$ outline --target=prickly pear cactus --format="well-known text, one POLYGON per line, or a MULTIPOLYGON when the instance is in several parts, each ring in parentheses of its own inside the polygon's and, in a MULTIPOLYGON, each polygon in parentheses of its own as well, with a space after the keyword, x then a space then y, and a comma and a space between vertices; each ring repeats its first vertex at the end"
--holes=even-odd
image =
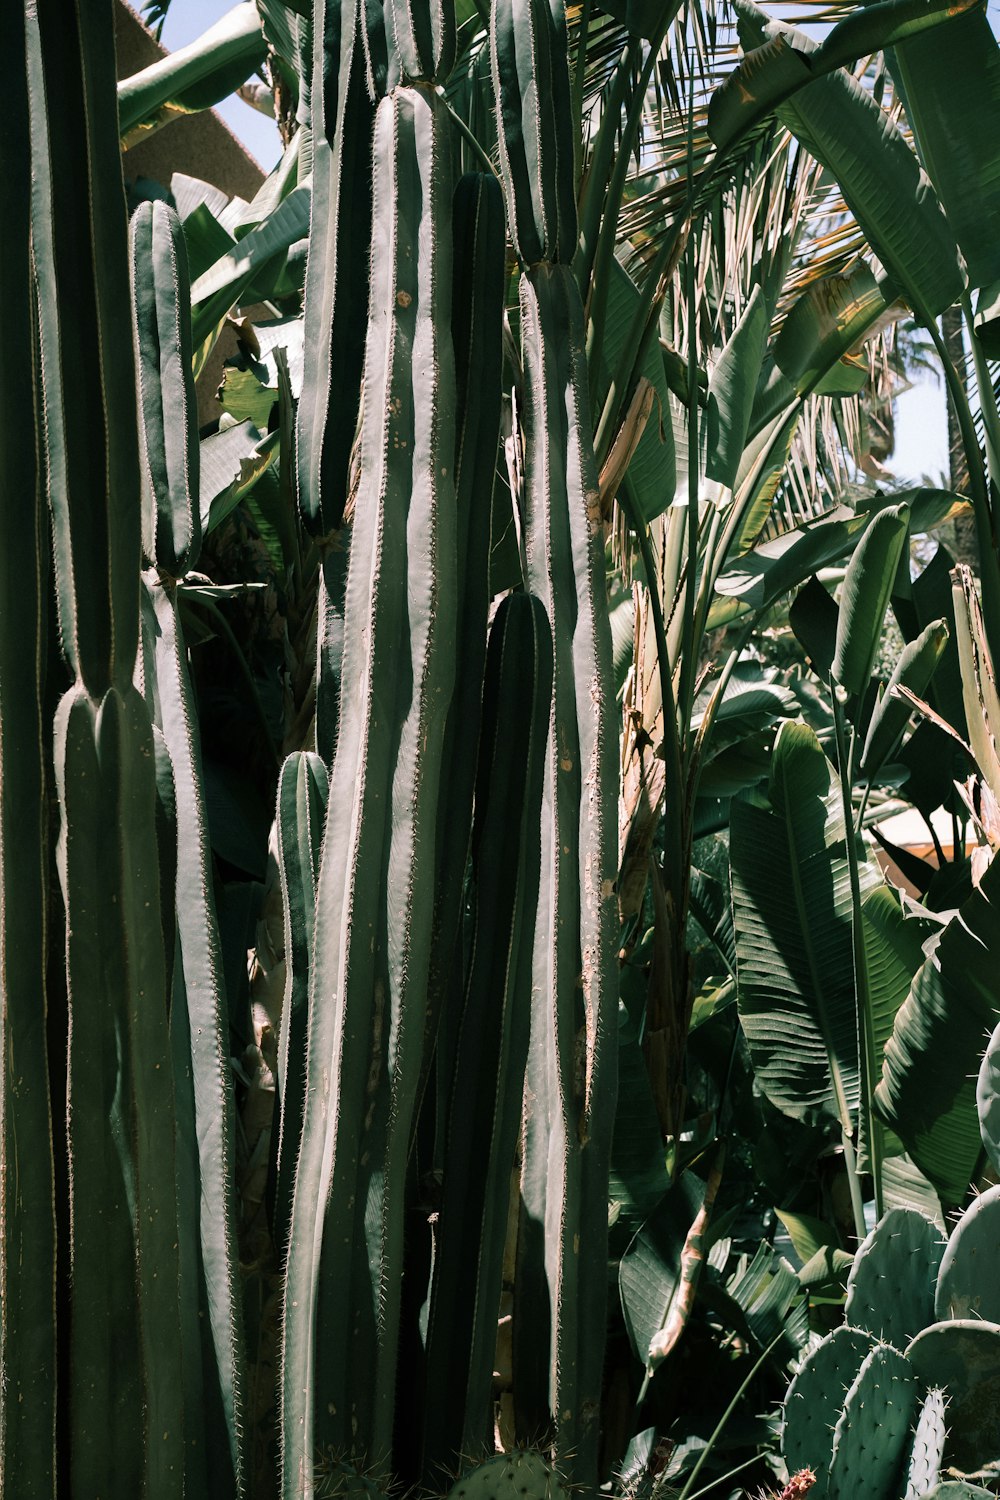
POLYGON ((917 1210, 897 1208, 887 1212, 857 1250, 847 1284, 845 1319, 850 1326, 864 1329, 901 1351, 933 1317, 935 1278, 946 1244, 934 1225, 917 1210))
POLYGON ((816 1471, 815 1495, 836 1497, 860 1492, 877 1500, 921 1500, 936 1485, 943 1464, 955 1475, 993 1472, 1000 1458, 1000 1321, 988 1321, 1000 1311, 994 1288, 1000 1214, 1000 1187, 988 1190, 965 1212, 945 1246, 932 1222, 913 1210, 891 1210, 860 1246, 849 1279, 845 1312, 850 1321, 823 1339, 808 1355, 788 1389, 783 1410, 782 1452, 790 1472, 806 1466, 816 1471))
POLYGON ((557 1470, 538 1452, 524 1449, 498 1455, 471 1469, 460 1477, 449 1492, 447 1500, 568 1500, 568 1492, 557 1470))
POLYGON ((804 1359, 787 1392, 783 1410, 782 1453, 790 1473, 808 1466, 817 1473, 816 1495, 825 1494, 833 1448, 834 1429, 843 1406, 845 1392, 853 1382, 864 1360, 874 1347, 874 1340, 865 1331, 845 1326, 837 1329, 820 1342, 804 1359))
POLYGON ((1000 1249, 1000 1184, 982 1193, 966 1211, 954 1229, 940 1265, 935 1298, 935 1312, 938 1320, 971 1318, 1000 1323, 1000 1277, 996 1274, 1000 1249))
POLYGON ((874 1497, 894 1495, 910 1424, 917 1399, 917 1379, 904 1356, 888 1345, 878 1345, 866 1358, 846 1397, 833 1437, 828 1494, 835 1500, 844 1500, 862 1494, 874 1497))

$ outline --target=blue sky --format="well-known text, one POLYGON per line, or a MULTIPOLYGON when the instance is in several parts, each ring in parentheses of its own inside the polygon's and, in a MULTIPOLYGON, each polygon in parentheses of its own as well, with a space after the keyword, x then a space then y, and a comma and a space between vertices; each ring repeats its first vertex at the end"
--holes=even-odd
MULTIPOLYGON (((900 479, 917 481, 926 475, 935 480, 947 472, 947 440, 945 399, 942 385, 931 378, 923 381, 896 401, 896 450, 890 466, 900 479)), ((280 143, 273 123, 235 97, 221 104, 218 111, 265 169, 271 169, 280 154, 280 143)), ((195 39, 231 8, 232 0, 172 0, 162 34, 163 44, 172 51, 195 39)), ((996 25, 997 6, 990 4, 990 15, 996 25)), ((142 0, 132 0, 138 7, 142 0)))

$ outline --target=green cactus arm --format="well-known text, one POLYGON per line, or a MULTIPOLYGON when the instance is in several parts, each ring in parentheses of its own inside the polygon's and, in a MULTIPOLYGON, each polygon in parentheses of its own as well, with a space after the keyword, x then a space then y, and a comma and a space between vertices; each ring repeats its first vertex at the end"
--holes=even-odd
MULTIPOLYGON (((567 267, 542 265, 522 276, 520 300, 524 375, 524 457, 528 586, 542 599, 551 620, 554 650, 554 694, 543 799, 541 892, 535 942, 535 1005, 525 1098, 522 1186, 525 1208, 515 1302, 515 1392, 519 1348, 527 1372, 537 1364, 537 1342, 551 1306, 552 1332, 546 1405, 557 1423, 557 1453, 573 1480, 595 1483, 606 1299, 608 1165, 616 1094, 617 988, 613 953, 615 830, 611 816, 616 782, 615 737, 611 725, 611 655, 597 481, 587 408, 582 306, 575 280, 567 267)), ((540 1418, 538 1390, 519 1418, 530 1429, 540 1418)))
POLYGON ((52 512, 56 586, 62 644, 72 670, 98 698, 113 681, 122 691, 130 684, 137 646, 139 604, 137 563, 140 550, 139 476, 125 212, 118 141, 111 4, 65 6, 54 0, 44 0, 25 11, 33 189, 32 239, 38 303, 40 361, 44 391, 44 444, 48 498, 52 512))
POLYGON ((428 82, 437 83, 445 81, 454 64, 456 45, 456 26, 455 7, 451 0, 385 0, 386 36, 389 63, 387 82, 390 89, 401 83, 428 82))
MULTIPOLYGON (((0 475, 0 999, 0 1364, 3 1370, 3 1398, 0 1402, 0 1491, 53 1500, 55 1491, 56 1353, 55 1294, 56 1256, 52 1126, 46 1022, 46 897, 48 884, 42 703, 46 649, 45 585, 48 526, 42 511, 41 475, 31 434, 7 443, 0 475)), ((31 407, 34 377, 30 245, 30 146, 22 8, 14 6, 8 19, 10 116, 5 123, 5 168, 0 177, 0 273, 9 298, 0 375, 0 407, 9 414, 31 407)))
POLYGON ((424 1462, 425 1481, 452 1467, 460 1455, 484 1450, 492 1435, 492 1386, 506 1229, 530 1029, 532 944, 538 893, 541 786, 551 690, 551 637, 546 613, 538 600, 522 593, 503 599, 491 628, 484 694, 484 718, 477 785, 473 869, 474 911, 470 966, 454 1063, 441 1204, 435 1241, 434 1274, 427 1342, 427 1411, 424 1462))
POLYGON ((145 481, 143 541, 145 556, 174 578, 180 578, 197 559, 201 538, 201 519, 199 505, 199 442, 192 362, 190 291, 184 235, 177 213, 164 202, 141 203, 130 223, 131 271, 139 414, 140 447, 145 481))
POLYGON ((372 268, 360 482, 347 589, 341 713, 317 892, 315 955, 311 987, 305 1119, 293 1203, 286 1286, 282 1362, 283 1486, 286 1497, 312 1494, 313 1454, 327 1443, 376 1467, 389 1457, 395 1390, 405 1176, 412 1111, 421 1070, 441 741, 452 686, 455 624, 454 373, 449 331, 451 230, 446 111, 430 91, 399 89, 380 103, 376 121, 372 268))
POLYGON ((493 0, 490 22, 491 61, 496 100, 501 169, 506 193, 511 233, 521 266, 530 267, 542 261, 569 263, 576 253, 578 234, 576 200, 575 139, 570 97, 563 0, 493 0))
MULTIPOLYGON (((934 1315, 938 1320, 977 1318, 1000 1324, 1000 1294, 993 1268, 1000 1232, 1000 1185, 995 1185, 979 1194, 966 1210, 953 1230, 940 1262, 934 1296, 934 1315)), ((932 1322, 929 1314, 924 1323, 932 1322)))
POLYGON ((875 1346, 875 1340, 867 1332, 843 1325, 828 1335, 805 1356, 787 1391, 782 1410, 781 1451, 790 1473, 809 1467, 817 1474, 817 1496, 826 1495, 835 1428, 846 1391, 853 1383, 864 1361, 875 1346))
POLYGON ((198 1199, 198 1233, 206 1309, 201 1336, 217 1390, 215 1396, 223 1431, 213 1442, 229 1458, 229 1483, 242 1495, 248 1482, 244 1410, 243 1341, 233 1179, 233 1108, 227 1012, 212 885, 211 857, 202 789, 197 724, 175 594, 147 573, 158 630, 155 645, 156 684, 162 719, 160 727, 172 760, 177 818, 176 913, 179 947, 178 985, 187 1010, 194 1121, 177 1126, 195 1134, 200 1192, 198 1199))
POLYGON ((312 955, 317 873, 328 790, 328 775, 321 757, 309 752, 295 752, 282 765, 277 796, 277 853, 284 911, 286 979, 278 1057, 278 1128, 274 1131, 275 1177, 274 1238, 280 1252, 286 1242, 304 1104, 308 997, 312 955))
POLYGON ((297 411, 295 463, 299 509, 308 528, 326 535, 340 526, 348 493, 349 463, 358 413, 364 352, 371 235, 371 187, 374 108, 368 95, 364 49, 356 6, 348 0, 324 0, 317 10, 314 40, 312 191, 304 311, 305 340, 302 390, 297 411))
POLYGON ((111 692, 98 704, 77 686, 61 702, 55 724, 56 773, 61 813, 59 867, 66 912, 66 971, 70 1023, 67 1090, 70 1202, 70 1272, 74 1299, 70 1333, 70 1472, 74 1493, 111 1494, 121 1485, 166 1497, 183 1495, 183 1422, 179 1367, 177 1224, 173 1179, 173 1121, 155 831, 156 795, 151 726, 140 695, 111 692))

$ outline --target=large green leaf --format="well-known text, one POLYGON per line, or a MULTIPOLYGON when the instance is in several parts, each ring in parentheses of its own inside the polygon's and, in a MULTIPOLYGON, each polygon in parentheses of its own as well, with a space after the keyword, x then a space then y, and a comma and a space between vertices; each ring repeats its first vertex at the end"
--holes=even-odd
POLYGON ((706 1184, 691 1172, 686 1172, 665 1195, 631 1242, 621 1260, 619 1275, 619 1288, 626 1327, 636 1356, 645 1365, 652 1339, 663 1326, 681 1288, 682 1256, 687 1235, 704 1202, 706 1184))
MULTIPOLYGON (((853 349, 887 312, 893 297, 884 277, 879 278, 861 261, 851 271, 814 281, 790 309, 773 348, 776 365, 801 397, 821 388, 826 394, 835 394, 838 381, 845 392, 857 389, 858 365, 849 358, 853 349)), ((859 373, 867 378, 867 361, 859 373)))
POLYGON ((865 518, 844 505, 830 512, 820 520, 788 531, 741 557, 722 573, 716 583, 717 593, 742 601, 757 611, 767 608, 802 583, 814 573, 844 557, 865 525, 865 518))
MULTIPOLYGON (((663 512, 673 501, 676 482, 673 426, 670 415, 669 394, 663 363, 658 347, 654 344, 642 362, 639 373, 652 384, 655 395, 653 408, 628 468, 626 479, 632 503, 639 517, 647 523, 663 512)), ((618 369, 623 356, 625 341, 640 294, 634 282, 616 259, 611 263, 604 337, 604 354, 608 370, 618 369)))
POLYGON ((192 285, 193 341, 196 346, 217 326, 253 279, 308 233, 310 192, 308 186, 302 185, 292 191, 269 218, 248 233, 192 285))
POLYGON ((881 510, 871 522, 849 563, 840 598, 835 654, 831 669, 834 679, 853 693, 860 695, 867 689, 882 636, 884 618, 904 547, 908 538, 909 510, 904 504, 881 510))
MULTIPOLYGON (((708 119, 709 133, 721 153, 807 83, 912 36, 938 27, 956 13, 952 0, 938 0, 930 6, 925 0, 889 0, 857 10, 833 28, 821 45, 802 46, 802 38, 789 27, 776 24, 767 28, 766 40, 749 52, 711 98, 708 119)), ((757 18, 767 21, 759 11, 757 18)))
MULTIPOLYGON (((734 920, 737 934, 737 977, 739 1010, 759 1085, 773 1104, 784 1113, 810 1124, 838 1122, 844 1130, 853 1130, 859 1101, 859 1054, 853 954, 850 875, 839 785, 813 731, 803 723, 785 722, 773 750, 768 804, 735 803, 731 820, 731 859, 734 920)), ((881 879, 859 847, 859 873, 864 893, 881 879)))
POLYGON ((765 299, 759 286, 754 286, 743 314, 710 374, 707 419, 707 451, 706 477, 729 489, 733 488, 741 462, 766 343, 769 321, 765 299))
POLYGON ((176 116, 211 107, 241 85, 265 59, 266 47, 256 6, 249 0, 235 6, 196 41, 162 58, 140 72, 122 81, 118 87, 119 129, 123 139, 130 140, 147 135, 176 116))
POLYGON ((986 1037, 1000 1018, 1000 861, 993 861, 979 885, 951 920, 917 973, 886 1046, 882 1078, 875 1095, 879 1111, 904 1142, 914 1162, 933 1184, 946 1204, 957 1204, 965 1195, 980 1152, 980 1138, 975 1104, 977 1071, 986 1037))
POLYGON ((935 186, 967 263, 972 286, 982 288, 1000 279, 1000 235, 996 232, 1000 213, 1000 50, 983 5, 978 5, 939 29, 898 42, 886 60, 903 93, 906 110, 926 169, 935 186))
MULTIPOLYGON (((780 119, 838 182, 846 202, 890 276, 917 312, 931 318, 960 298, 964 283, 954 235, 931 184, 894 119, 855 78, 843 70, 810 82, 778 109, 780 119)), ((814 55, 817 46, 804 34, 769 19, 747 0, 738 0, 740 39, 749 51, 782 37, 797 51, 814 55)))

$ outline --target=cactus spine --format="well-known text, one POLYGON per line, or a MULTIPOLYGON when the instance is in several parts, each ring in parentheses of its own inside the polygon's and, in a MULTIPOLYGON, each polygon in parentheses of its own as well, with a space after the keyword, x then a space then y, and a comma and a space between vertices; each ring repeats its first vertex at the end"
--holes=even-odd
POLYGON ((602 528, 588 404, 583 315, 577 284, 569 267, 577 242, 573 138, 562 0, 493 0, 491 51, 509 221, 522 268, 520 299, 523 370, 524 496, 528 585, 548 610, 553 635, 554 691, 543 796, 541 887, 533 964, 535 999, 523 1118, 522 1214, 514 1308, 515 1388, 519 1431, 525 1438, 552 1427, 558 1460, 571 1480, 596 1484, 607 1266, 607 1172, 615 1101, 617 1001, 611 931, 615 850, 610 816, 616 772, 609 692, 611 652, 603 568, 602 528), (548 1349, 542 1360, 536 1353, 548 1327, 548 1349))
POLYGON ((399 85, 378 104, 375 132, 372 270, 361 443, 361 473, 349 568, 340 725, 331 774, 329 811, 318 878, 304 1125, 293 1202, 283 1330, 283 1486, 287 1497, 313 1493, 312 1465, 317 1446, 327 1446, 377 1467, 390 1459, 395 1395, 404 1194, 411 1122, 422 1065, 441 741, 453 683, 456 592, 454 469, 454 366, 450 336, 451 188, 446 115, 433 90, 399 85))

